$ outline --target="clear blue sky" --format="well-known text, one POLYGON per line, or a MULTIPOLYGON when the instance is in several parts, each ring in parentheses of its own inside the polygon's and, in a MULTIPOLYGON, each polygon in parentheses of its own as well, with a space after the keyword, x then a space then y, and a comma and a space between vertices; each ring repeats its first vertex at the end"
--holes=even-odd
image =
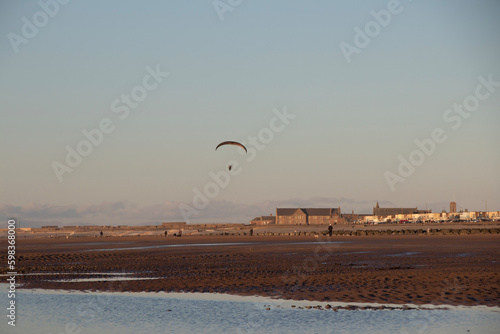
POLYGON ((478 210, 500 210, 500 86, 478 88, 481 94, 490 93, 465 117, 446 112, 456 104, 473 101, 482 77, 500 83, 500 2, 495 0, 467 1, 375 1, 242 1, 236 6, 221 0, 228 10, 219 14, 212 1, 154 1, 140 2, 72 0, 47 15, 37 1, 3 1, 0 5, 0 139, 1 167, 0 218, 16 217, 29 224, 135 224, 185 220, 178 205, 184 204, 198 210, 188 217, 190 222, 247 222, 255 216, 272 213, 277 206, 340 206, 343 211, 370 212, 377 199, 382 206, 426 207, 438 212, 448 208, 453 195, 459 208, 478 210), (277 109, 296 116, 281 131, 276 133, 251 162, 235 148, 213 149, 222 140, 246 141, 268 129, 277 109), (85 137, 81 131, 97 128, 103 119, 109 119, 113 128, 71 172, 56 176, 54 162, 66 166, 67 145, 74 150, 85 137), (432 130, 442 128, 446 137, 403 182, 387 183, 387 171, 397 176, 400 156, 407 160, 418 147, 413 141, 431 138, 432 130), (230 177, 230 182, 199 211, 193 201, 196 187, 204 194, 204 187, 211 182, 210 172, 225 171, 229 160, 239 161, 239 174, 230 177), (121 96, 141 91, 148 68, 170 73, 126 116, 115 108, 125 106, 121 96), (356 47, 356 27, 372 36, 368 45, 359 45, 348 61, 341 45, 356 47), (381 26, 370 12, 380 13, 389 7, 396 12, 381 26))

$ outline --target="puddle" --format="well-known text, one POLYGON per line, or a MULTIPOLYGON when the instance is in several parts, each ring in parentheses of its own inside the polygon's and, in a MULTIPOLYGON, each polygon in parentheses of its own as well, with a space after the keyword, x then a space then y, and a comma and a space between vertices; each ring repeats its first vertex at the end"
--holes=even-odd
MULTIPOLYGON (((19 273, 14 276, 41 276, 48 275, 46 276, 53 275, 102 275, 115 276, 119 276, 132 275, 137 273, 112 272, 93 272, 89 273, 69 272, 48 272, 44 273, 19 273)), ((4 274, 0 274, 0 277, 9 277, 12 275, 4 274)))
POLYGON ((86 246, 103 245, 117 244, 116 245, 130 244, 130 242, 116 242, 110 243, 105 241, 101 241, 102 242, 79 243, 71 243, 55 245, 55 246, 59 247, 74 246, 86 246))
POLYGON ((405 253, 391 254, 384 255, 387 256, 398 257, 405 256, 409 256, 419 254, 422 252, 403 252, 405 253))
POLYGON ((132 247, 114 248, 97 249, 83 250, 86 251, 106 251, 129 250, 135 250, 148 249, 167 248, 182 247, 191 246, 195 247, 206 246, 221 246, 244 245, 248 245, 253 243, 205 243, 203 244, 173 244, 165 245, 143 246, 132 247))
MULTIPOLYGON (((267 243, 256 243, 249 242, 247 243, 214 243, 192 244, 172 244, 164 245, 144 246, 130 247, 114 248, 92 249, 82 251, 111 251, 132 250, 155 249, 163 248, 186 247, 191 247, 214 246, 224 246, 247 245, 256 245, 269 244, 267 243)), ((318 241, 311 242, 286 243, 272 243, 272 245, 296 245, 319 244, 340 244, 346 242, 340 242, 318 241)))
POLYGON ((339 253, 335 255, 344 255, 361 254, 367 254, 365 253, 375 254, 375 252, 371 251, 360 251, 356 252, 349 252, 339 253))
POLYGON ((456 254, 455 257, 467 257, 475 255, 472 253, 458 253, 460 254, 456 254))
POLYGON ((107 278, 84 278, 68 279, 54 280, 50 280, 50 282, 89 282, 108 281, 130 281, 147 280, 151 280, 160 279, 160 277, 109 277, 107 278))

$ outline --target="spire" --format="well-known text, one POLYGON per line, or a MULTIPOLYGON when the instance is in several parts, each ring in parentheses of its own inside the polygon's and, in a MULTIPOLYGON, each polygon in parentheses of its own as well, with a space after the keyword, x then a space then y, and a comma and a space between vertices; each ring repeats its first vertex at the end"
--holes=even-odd
POLYGON ((377 200, 376 207, 377 208, 379 208, 379 204, 377 200))

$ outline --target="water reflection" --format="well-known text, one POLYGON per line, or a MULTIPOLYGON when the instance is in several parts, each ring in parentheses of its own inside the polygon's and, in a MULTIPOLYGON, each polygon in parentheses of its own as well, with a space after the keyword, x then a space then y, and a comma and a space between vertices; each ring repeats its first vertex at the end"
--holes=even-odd
MULTIPOLYGON (((472 307, 454 307, 447 310, 433 309, 379 310, 324 310, 327 303, 302 301, 289 301, 259 297, 243 297, 220 294, 190 293, 119 293, 75 292, 40 290, 20 290, 16 291, 17 314, 16 327, 10 327, 5 319, 0 322, 0 333, 65 333, 108 333, 112 334, 173 333, 320 333, 382 333, 386 334, 415 333, 431 333, 435 334, 452 333, 498 333, 500 308, 472 307), (306 308, 322 304, 323 309, 306 308)), ((0 296, 0 305, 7 305, 8 301, 7 294, 3 292, 0 296)), ((0 284, 0 289, 7 290, 6 284, 0 284)), ((339 303, 328 303, 333 306, 339 303)))
POLYGON ((69 279, 51 280, 51 282, 87 282, 108 281, 127 281, 146 280, 151 280, 160 279, 160 277, 103 277, 98 278, 94 277, 90 277, 92 278, 77 278, 69 279))
MULTIPOLYGON (((239 242, 237 243, 202 243, 198 244, 194 243, 190 244, 170 244, 164 245, 142 246, 131 247, 115 248, 108 248, 96 249, 82 250, 85 251, 110 251, 133 250, 153 249, 162 248, 187 247, 215 246, 226 246, 249 245, 260 245, 266 243, 250 242, 239 242)), ((305 242, 283 243, 273 243, 273 245, 297 245, 320 244, 340 244, 345 242, 318 241, 317 241, 311 242, 305 242)))

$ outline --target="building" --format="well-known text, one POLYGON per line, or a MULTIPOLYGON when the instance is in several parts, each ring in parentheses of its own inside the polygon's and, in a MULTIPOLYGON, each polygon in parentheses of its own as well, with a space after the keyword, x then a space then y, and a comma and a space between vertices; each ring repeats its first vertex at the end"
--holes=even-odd
POLYGON ((162 228, 171 229, 176 229, 185 228, 187 224, 186 222, 164 222, 166 223, 162 223, 162 228))
POLYGON ((456 202, 452 201, 454 202, 450 202, 450 213, 455 213, 457 212, 456 207, 456 202))
POLYGON ((376 207, 373 207, 373 216, 392 216, 399 215, 418 214, 431 213, 431 210, 418 210, 417 207, 413 208, 380 208, 378 203, 377 201, 376 207))
POLYGON ((256 217, 249 223, 252 225, 263 225, 276 224, 276 217, 271 214, 270 216, 264 216, 256 217))
POLYGON ((276 224, 283 225, 287 225, 330 224, 336 224, 342 221, 340 208, 276 208, 276 224))
POLYGON ((306 213, 306 216, 308 220, 308 224, 314 224, 312 225, 323 224, 335 224, 339 221, 340 215, 340 208, 335 209, 331 208, 311 208, 309 209, 304 209, 306 213))
POLYGON ((342 213, 341 217, 343 218, 345 223, 358 223, 364 219, 364 217, 371 216, 371 214, 355 214, 353 210, 351 214, 342 213))

